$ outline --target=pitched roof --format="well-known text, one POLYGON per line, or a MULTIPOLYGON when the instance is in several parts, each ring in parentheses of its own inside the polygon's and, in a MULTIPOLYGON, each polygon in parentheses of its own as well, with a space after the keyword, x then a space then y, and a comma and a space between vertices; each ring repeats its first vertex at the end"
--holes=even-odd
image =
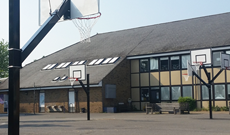
MULTIPOLYGON (((48 64, 58 63, 81 60, 88 60, 89 63, 92 59, 114 57, 119 56, 120 60, 116 63, 111 65, 91 66, 87 66, 87 71, 90 75, 90 84, 97 84, 112 70, 124 59, 128 56, 150 54, 167 52, 203 48, 230 45, 230 13, 221 14, 197 18, 166 23, 142 27, 119 31, 100 34, 91 37, 91 43, 78 43, 69 46, 46 57, 27 65, 21 69, 21 88, 33 87, 34 83, 38 86, 44 87, 55 86, 65 86, 70 85, 69 80, 58 83, 53 83, 51 80, 58 76, 68 75, 68 69, 45 71, 40 70, 48 64)), ((7 87, 8 81, 6 81, 0 85, 0 89, 6 89, 7 87)))

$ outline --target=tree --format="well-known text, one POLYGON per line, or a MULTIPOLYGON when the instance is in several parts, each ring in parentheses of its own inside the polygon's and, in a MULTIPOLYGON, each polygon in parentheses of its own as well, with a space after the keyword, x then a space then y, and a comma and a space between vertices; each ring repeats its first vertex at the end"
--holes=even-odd
POLYGON ((8 71, 9 59, 9 55, 8 48, 9 44, 2 39, 2 41, 0 41, 0 78, 8 77, 8 71))

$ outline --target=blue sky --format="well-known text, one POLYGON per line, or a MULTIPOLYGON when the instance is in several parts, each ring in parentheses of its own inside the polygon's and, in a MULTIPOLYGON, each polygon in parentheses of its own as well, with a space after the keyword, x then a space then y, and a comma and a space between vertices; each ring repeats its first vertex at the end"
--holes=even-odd
MULTIPOLYGON (((174 21, 188 19, 198 17, 223 13, 230 12, 230 0, 100 0, 100 10, 102 14, 96 25, 92 29, 91 35, 95 35, 97 33, 103 33, 127 29, 144 26, 157 24, 174 21)), ((71 21, 58 22, 26 60, 23 64, 24 65, 35 60, 64 48, 75 43, 80 39, 78 30, 71 21)), ((20 43, 21 49, 24 45, 37 30, 39 28, 38 23, 38 0, 20 0, 20 43)), ((9 28, 8 23, 9 1, 5 0, 0 0, 0 14, 1 18, 0 23, 0 40, 3 39, 8 42, 9 28)))

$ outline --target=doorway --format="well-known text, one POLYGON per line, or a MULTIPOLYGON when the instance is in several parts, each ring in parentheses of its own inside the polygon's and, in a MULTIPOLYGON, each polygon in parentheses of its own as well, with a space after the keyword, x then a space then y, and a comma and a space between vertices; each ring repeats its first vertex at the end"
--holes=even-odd
POLYGON ((158 89, 157 89, 152 88, 150 91, 150 103, 160 103, 161 101, 160 96, 161 98, 160 94, 160 90, 158 89))

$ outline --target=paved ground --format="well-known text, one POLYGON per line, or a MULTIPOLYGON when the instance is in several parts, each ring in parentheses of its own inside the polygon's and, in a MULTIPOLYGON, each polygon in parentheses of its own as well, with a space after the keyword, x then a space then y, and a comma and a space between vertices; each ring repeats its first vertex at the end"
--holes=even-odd
MULTIPOLYGON (((137 112, 135 113, 97 113, 91 114, 91 120, 87 122, 87 114, 83 114, 55 113, 50 114, 48 113, 44 114, 28 115, 22 114, 20 117, 20 135, 86 135, 151 135, 216 135, 230 135, 230 115, 226 112, 214 112, 212 121, 209 118, 209 112, 193 112, 190 114, 177 115, 171 114, 159 114, 147 115, 143 112, 137 112)), ((0 135, 7 135, 8 126, 7 123, 8 116, 4 114, 0 114, 0 135)))

